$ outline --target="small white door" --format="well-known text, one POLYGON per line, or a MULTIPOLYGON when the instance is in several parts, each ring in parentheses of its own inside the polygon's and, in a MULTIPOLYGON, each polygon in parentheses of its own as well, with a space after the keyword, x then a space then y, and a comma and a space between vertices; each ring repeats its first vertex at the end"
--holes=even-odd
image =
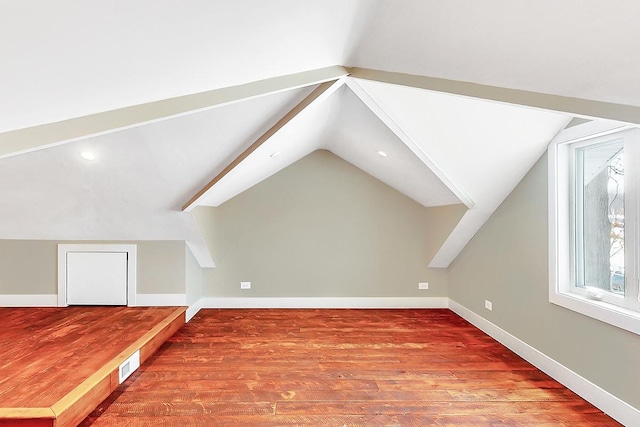
POLYGON ((67 304, 72 305, 127 305, 127 252, 67 252, 66 262, 67 272, 67 304))

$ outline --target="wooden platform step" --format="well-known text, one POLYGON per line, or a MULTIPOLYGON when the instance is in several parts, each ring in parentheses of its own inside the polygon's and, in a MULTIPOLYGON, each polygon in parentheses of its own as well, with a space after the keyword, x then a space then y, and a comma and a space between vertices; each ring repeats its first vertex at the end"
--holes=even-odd
POLYGON ((163 343, 185 324, 185 315, 186 307, 177 307, 165 318, 142 336, 130 344, 122 351, 49 407, 0 407, 0 427, 10 426, 15 427, 59 427, 76 426, 119 386, 119 366, 140 349, 140 364, 144 363, 163 343))

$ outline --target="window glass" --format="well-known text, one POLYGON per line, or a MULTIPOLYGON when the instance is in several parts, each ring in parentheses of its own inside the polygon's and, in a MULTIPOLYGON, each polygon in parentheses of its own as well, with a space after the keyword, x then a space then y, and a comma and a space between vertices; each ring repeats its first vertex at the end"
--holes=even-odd
POLYGON ((640 164, 640 129, 619 123, 595 121, 564 129, 549 146, 549 225, 549 250, 550 260, 549 301, 556 304, 640 335, 640 168, 635 167, 640 164))
POLYGON ((576 149, 575 212, 575 285, 579 287, 592 287, 624 296, 625 287, 624 194, 624 151, 623 140, 619 139, 601 144, 584 146, 576 149))

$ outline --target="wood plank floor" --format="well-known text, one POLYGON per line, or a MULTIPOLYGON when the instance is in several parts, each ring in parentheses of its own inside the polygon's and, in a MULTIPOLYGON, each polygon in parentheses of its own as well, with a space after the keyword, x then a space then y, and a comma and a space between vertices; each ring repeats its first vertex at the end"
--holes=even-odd
POLYGON ((450 311, 445 310, 203 310, 161 347, 150 360, 96 409, 81 425, 106 426, 120 425, 143 426, 333 425, 453 425, 618 426, 615 421, 450 311))
POLYGON ((60 308, 0 308, 0 408, 48 408, 53 406, 76 387, 172 313, 176 307, 84 307, 76 306, 60 308))

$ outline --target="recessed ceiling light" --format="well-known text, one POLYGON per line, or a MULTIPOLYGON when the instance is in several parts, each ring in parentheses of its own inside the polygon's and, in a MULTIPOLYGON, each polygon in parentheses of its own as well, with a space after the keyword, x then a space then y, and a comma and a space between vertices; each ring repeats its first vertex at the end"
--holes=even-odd
POLYGON ((80 156, 84 159, 90 161, 92 161, 96 159, 95 155, 91 152, 85 151, 80 154, 80 156))
POLYGON ((381 156, 382 157, 387 158, 388 156, 389 155, 385 152, 380 150, 376 152, 378 153, 377 154, 381 156))
POLYGON ((280 156, 280 152, 275 152, 273 153, 268 157, 273 158, 274 158, 278 156, 279 154, 280 156))

